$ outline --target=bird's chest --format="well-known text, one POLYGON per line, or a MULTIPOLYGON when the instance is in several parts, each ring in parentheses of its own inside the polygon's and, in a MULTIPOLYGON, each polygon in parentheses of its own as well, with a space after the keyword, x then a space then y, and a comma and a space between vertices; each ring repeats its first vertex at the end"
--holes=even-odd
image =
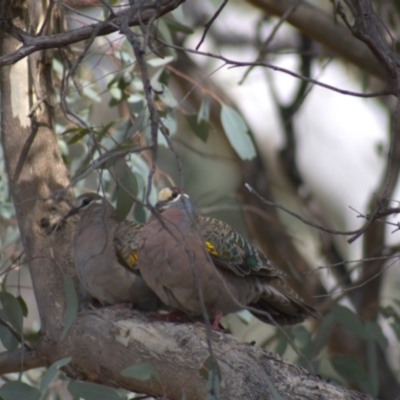
POLYGON ((191 221, 178 221, 164 217, 161 221, 156 220, 146 226, 142 236, 142 243, 139 247, 139 262, 141 273, 147 283, 162 299, 165 303, 175 308, 189 310, 196 314, 199 309, 199 288, 205 292, 215 277, 215 268, 207 256, 206 249, 201 236, 191 221))

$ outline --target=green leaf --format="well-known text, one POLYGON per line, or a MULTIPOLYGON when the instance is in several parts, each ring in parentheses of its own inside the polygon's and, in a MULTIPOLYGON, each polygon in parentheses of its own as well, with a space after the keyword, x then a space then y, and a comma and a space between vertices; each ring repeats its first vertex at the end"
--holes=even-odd
POLYGON ((172 108, 175 108, 178 104, 178 103, 173 94, 168 87, 163 85, 162 88, 161 92, 158 96, 166 105, 172 108))
MULTIPOLYGON (((8 328, 0 324, 0 339, 3 345, 7 350, 11 350, 16 348, 19 346, 19 342, 15 337, 10 331, 8 328)), ((2 310, 0 310, 0 318, 1 318, 10 323, 9 319, 5 312, 2 310)))
POLYGON ((153 67, 160 67, 165 65, 173 61, 175 57, 171 56, 166 56, 168 57, 161 58, 159 57, 150 59, 146 61, 147 63, 148 64, 153 67))
POLYGON ((256 154, 255 148, 251 138, 248 133, 248 129, 242 117, 232 108, 222 103, 221 116, 221 122, 224 129, 226 135, 232 146, 240 158, 244 160, 254 158, 256 154))
POLYGON ((199 371, 199 375, 205 379, 209 381, 210 375, 214 369, 220 382, 221 378, 221 372, 218 364, 216 360, 211 356, 209 356, 205 361, 199 371))
POLYGON ((335 370, 343 377, 347 380, 353 382, 357 383, 365 381, 367 378, 366 372, 362 366, 354 357, 347 355, 340 355, 331 359, 331 363, 335 370))
POLYGON ((388 345, 388 341, 384 334, 383 334, 381 326, 375 321, 370 320, 365 322, 365 324, 366 336, 372 339, 376 340, 376 341, 380 346, 383 351, 385 351, 386 350, 388 345))
POLYGON ((110 387, 102 385, 89 382, 71 381, 68 387, 69 392, 74 396, 78 398, 82 398, 85 400, 121 400, 121 398, 116 391, 116 390, 110 387))
POLYGON ((68 145, 78 142, 80 140, 90 132, 88 129, 79 129, 79 132, 70 139, 67 143, 68 145))
POLYGON ((146 211, 145 207, 140 204, 136 203, 134 207, 134 211, 133 214, 134 220, 138 222, 143 224, 146 223, 146 211))
POLYGON ((78 307, 78 300, 74 285, 71 279, 67 274, 63 274, 64 286, 65 295, 66 299, 66 309, 63 330, 61 336, 62 341, 64 339, 77 313, 78 307))
POLYGON ((283 356, 287 348, 288 342, 288 341, 286 337, 287 336, 281 335, 275 349, 275 351, 278 355, 283 356))
POLYGON ((349 330, 357 335, 361 338, 366 339, 366 332, 365 327, 363 323, 359 318, 359 316, 352 311, 347 307, 338 304, 332 307, 332 312, 336 319, 340 323, 349 330))
POLYGON ((66 357, 55 362, 47 369, 42 378, 40 384, 40 391, 44 391, 53 380, 55 377, 58 371, 58 369, 66 365, 71 361, 71 357, 66 357))
POLYGON ((203 372, 206 371, 204 375, 200 369, 200 376, 207 376, 207 380, 206 387, 207 393, 206 400, 216 400, 220 399, 220 392, 221 372, 218 364, 216 359, 209 356, 204 363, 203 372))
POLYGON ((142 109, 137 116, 135 121, 132 126, 128 129, 125 135, 126 140, 127 139, 132 137, 137 131, 141 131, 142 127, 143 126, 146 114, 146 110, 144 109, 142 109))
POLYGON ((28 308, 26 303, 22 297, 20 296, 18 296, 16 297, 21 307, 22 312, 24 317, 27 317, 28 315, 28 308))
POLYGON ((0 302, 2 303, 3 309, 7 316, 8 320, 18 333, 22 336, 23 326, 23 312, 20 304, 16 297, 9 293, 5 292, 0 292, 0 302))
POLYGON ((375 397, 378 395, 379 389, 379 383, 377 367, 376 342, 372 339, 367 339, 367 349, 368 371, 369 375, 368 379, 371 390, 370 394, 375 397))
POLYGON ((0 389, 0 395, 3 400, 15 400, 19 399, 28 400, 38 400, 41 394, 39 390, 24 383, 17 381, 13 381, 11 382, 6 382, 0 389))
POLYGON ((185 25, 184 25, 177 21, 173 19, 168 17, 164 17, 163 19, 167 25, 172 31, 185 33, 186 34, 190 34, 194 33, 194 30, 191 28, 185 25))
POLYGON ((202 119, 199 124, 198 121, 198 117, 195 115, 186 115, 186 118, 188 122, 190 127, 197 137, 201 139, 204 142, 206 142, 211 128, 210 124, 206 121, 202 119))
POLYGON ((209 97, 205 95, 202 100, 198 114, 197 122, 198 124, 203 120, 207 122, 209 121, 210 109, 210 101, 209 97))
POLYGON ((116 196, 117 200, 116 213, 117 219, 120 221, 124 220, 128 214, 134 202, 138 192, 138 185, 136 177, 129 168, 125 160, 120 158, 116 161, 115 165, 111 168, 115 176, 117 183, 116 196))
POLYGON ((295 338, 299 343, 300 347, 303 348, 308 344, 309 344, 311 337, 309 332, 302 326, 297 326, 292 329, 293 334, 295 338))
POLYGON ((146 362, 135 364, 121 371, 121 374, 124 376, 136 379, 142 381, 148 380, 155 377, 158 377, 158 374, 156 370, 153 365, 147 362, 146 362))
POLYGON ((281 396, 271 381, 267 375, 265 375, 266 380, 271 393, 273 399, 276 400, 284 400, 284 397, 281 396))

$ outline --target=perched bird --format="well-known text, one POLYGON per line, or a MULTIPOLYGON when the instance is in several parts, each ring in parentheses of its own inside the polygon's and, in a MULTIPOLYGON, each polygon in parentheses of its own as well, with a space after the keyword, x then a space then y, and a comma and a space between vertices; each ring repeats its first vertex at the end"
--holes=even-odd
POLYGON ((230 226, 219 220, 200 216, 196 211, 189 197, 178 188, 173 187, 160 190, 154 212, 143 228, 138 246, 138 266, 143 279, 167 306, 181 311, 191 318, 197 318, 203 316, 206 309, 209 318, 214 318, 213 327, 217 327, 219 318, 223 315, 240 310, 248 306, 262 321, 272 324, 290 325, 301 322, 309 315, 319 318, 319 313, 304 302, 285 281, 285 273, 277 267, 273 266, 262 252, 254 247, 230 226))
POLYGON ((74 259, 77 276, 85 293, 90 297, 97 299, 102 305, 111 305, 119 303, 133 303, 136 307, 147 310, 157 310, 161 303, 157 296, 145 283, 138 273, 133 273, 136 267, 137 255, 136 251, 138 239, 142 229, 143 225, 135 222, 126 221, 118 222, 116 218, 116 212, 113 206, 105 199, 96 193, 86 193, 76 198, 70 211, 64 216, 64 220, 75 214, 80 214, 80 219, 77 225, 74 240, 74 259))

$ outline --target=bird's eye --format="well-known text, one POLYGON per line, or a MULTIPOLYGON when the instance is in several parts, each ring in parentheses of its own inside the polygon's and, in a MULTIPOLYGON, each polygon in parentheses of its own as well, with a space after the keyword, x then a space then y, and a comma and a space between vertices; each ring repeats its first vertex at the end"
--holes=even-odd
POLYGON ((179 194, 177 190, 173 190, 171 194, 171 196, 173 199, 177 198, 179 194))
POLYGON ((90 204, 91 200, 87 198, 86 198, 82 200, 82 206, 88 206, 86 205, 90 204))

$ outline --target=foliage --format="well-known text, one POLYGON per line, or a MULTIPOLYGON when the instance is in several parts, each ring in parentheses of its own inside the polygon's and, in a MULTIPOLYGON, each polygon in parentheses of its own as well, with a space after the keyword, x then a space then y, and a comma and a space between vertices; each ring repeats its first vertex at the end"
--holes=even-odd
MULTIPOLYGON (((235 40, 233 46, 218 24, 218 20, 227 21, 222 14, 218 16, 215 28, 210 28, 205 44, 212 49, 213 58, 206 52, 190 56, 190 51, 182 51, 200 39, 205 21, 199 15, 215 15, 216 7, 212 1, 201 5, 181 7, 154 22, 147 34, 135 28, 136 39, 143 48, 143 66, 135 54, 131 41, 123 35, 108 35, 107 39, 97 38, 96 43, 89 51, 82 46, 54 51, 52 60, 56 95, 56 128, 61 154, 70 171, 77 195, 89 189, 101 191, 116 205, 118 219, 132 218, 145 223, 149 215, 149 205, 155 203, 158 189, 173 182, 185 185, 186 190, 198 199, 197 206, 227 220, 246 235, 255 236, 238 211, 241 206, 251 206, 230 196, 244 183, 241 174, 251 162, 262 164, 260 155, 271 151, 256 137, 244 115, 241 99, 229 97, 231 83, 224 85, 211 75, 218 72, 215 59, 220 55, 216 48, 228 52, 231 44, 239 66, 243 43, 251 49, 259 61, 272 62, 278 58, 268 46, 274 44, 274 28, 279 28, 276 20, 266 19, 263 13, 242 4, 230 4, 224 11, 235 18, 244 16, 249 33, 238 29, 232 33, 235 40), (143 67, 148 72, 152 90, 150 99, 144 82, 143 67), (190 14, 190 7, 204 7, 201 11, 190 14), (157 165, 153 158, 155 147, 158 152, 157 165), (265 30, 273 33, 265 39, 265 30), (250 19, 258 20, 253 27, 250 19)), ((357 309, 358 278, 363 273, 346 267, 350 252, 342 251, 336 239, 304 230, 296 235, 313 242, 299 251, 314 253, 301 260, 313 270, 320 259, 332 270, 332 275, 320 273, 311 295, 319 294, 317 286, 331 302, 322 304, 323 318, 320 322, 288 328, 265 328, 256 320, 245 315, 226 317, 225 324, 237 335, 267 345, 280 355, 293 360, 313 372, 344 384, 353 385, 367 394, 378 396, 383 387, 379 372, 378 354, 384 354, 385 363, 397 379, 400 365, 388 361, 388 347, 393 338, 400 339, 399 299, 392 292, 393 302, 384 304, 370 317, 357 309), (360 350, 350 353, 331 344, 337 340, 339 330, 345 339, 355 337, 360 350), (334 269, 337 257, 344 268, 334 269), (339 295, 330 288, 339 288, 339 295)), ((0 339, 4 349, 11 350, 40 335, 32 291, 21 289, 20 278, 29 282, 6 176, 3 171, 0 180, 0 215, 2 226, 0 233, 2 282, 0 320, 0 339)), ((282 118, 281 123, 287 128, 282 135, 287 144, 263 161, 270 166, 276 165, 271 159, 281 158, 279 179, 287 183, 297 208, 307 220, 316 219, 325 220, 314 208, 324 209, 317 194, 301 195, 311 187, 296 164, 296 144, 293 123, 311 89, 306 84, 293 98, 294 112, 284 119, 285 113, 290 107, 282 104, 275 92, 275 106, 282 118), (293 178, 294 168, 300 176, 300 182, 293 178), (292 151, 292 159, 283 158, 292 151)), ((59 370, 71 361, 65 357, 31 379, 27 373, 7 376, 0 390, 0 396, 5 400, 19 398, 29 399, 50 398, 59 389, 51 384, 57 378, 74 398, 97 399, 119 399, 131 396, 121 391, 87 382, 69 381, 59 370)), ((208 399, 218 399, 221 379, 218 363, 210 357, 198 371, 207 383, 208 399)), ((65 337, 78 309, 77 295, 72 281, 65 275, 65 293, 67 304, 61 340, 65 337)), ((160 378, 151 363, 139 363, 121 371, 122 375, 140 380, 160 378)), ((390 17, 382 10, 382 17, 389 28, 394 29, 394 20, 400 17, 398 4, 394 1, 391 8, 397 11, 390 17)), ((384 242, 377 257, 397 255, 397 247, 384 242)), ((259 167, 258 172, 267 184, 275 186, 266 168, 259 167)), ((303 75, 305 61, 300 48, 295 45, 294 50, 303 75)), ((61 8, 64 16, 73 19, 84 10, 68 11, 70 7, 61 8)), ((285 51, 290 40, 283 35, 283 44, 275 43, 279 51, 285 51)), ((289 208, 292 200, 275 190, 276 199, 280 196, 289 208)), ((274 399, 284 398, 271 384, 270 388, 274 399)), ((83 12, 97 16, 98 9, 89 7, 83 12)), ((343 230, 357 229, 340 226, 340 221, 333 221, 343 230)), ((110 7, 120 5, 117 1, 107 2, 110 7)), ((325 68, 323 61, 316 59, 314 63, 325 68)), ((364 217, 372 210, 359 211, 364 217)), ((264 115, 263 120, 267 126, 269 115, 264 115)), ((267 113, 260 103, 260 114, 267 113)), ((366 267, 362 259, 356 266, 366 267)), ((372 256, 365 251, 360 258, 372 256)), ((230 63, 222 55, 219 61, 230 63)), ((377 305, 381 296, 378 290, 377 305)), ((103 7, 105 14, 111 10, 103 7)), ((265 212, 259 207, 258 214, 265 212)), ((253 239, 260 241, 262 235, 253 239)))

